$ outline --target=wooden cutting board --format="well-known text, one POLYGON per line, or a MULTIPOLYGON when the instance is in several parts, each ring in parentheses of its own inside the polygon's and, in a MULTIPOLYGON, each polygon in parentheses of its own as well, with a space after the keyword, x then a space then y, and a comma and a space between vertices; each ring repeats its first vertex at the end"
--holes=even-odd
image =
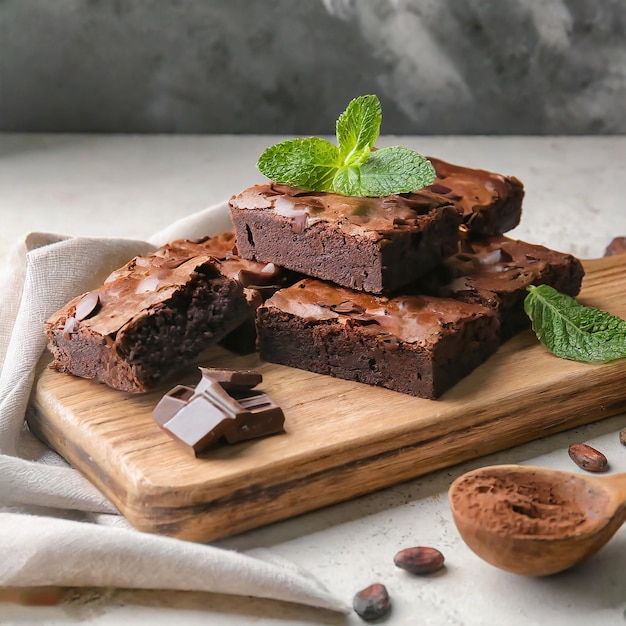
MULTIPOLYGON (((209 353, 204 365, 261 369, 265 380, 260 387, 285 410, 287 433, 212 450, 200 459, 191 458, 152 421, 151 410, 172 383, 153 393, 137 396, 45 369, 34 388, 29 426, 107 495, 137 529, 194 540, 206 541, 230 535, 368 493, 445 467, 626 411, 626 359, 607 364, 583 364, 559 359, 548 353, 529 330, 508 341, 495 355, 436 402, 259 361, 257 356, 236 357, 220 348, 209 353)), ((626 255, 584 262, 587 272, 579 300, 626 318, 626 255)), ((196 383, 200 376, 196 369, 187 382, 196 383)))

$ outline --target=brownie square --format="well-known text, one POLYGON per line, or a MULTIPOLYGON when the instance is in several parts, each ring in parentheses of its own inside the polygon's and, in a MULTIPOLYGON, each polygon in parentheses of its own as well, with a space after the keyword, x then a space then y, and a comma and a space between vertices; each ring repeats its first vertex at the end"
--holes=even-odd
POLYGON ((222 264, 202 242, 182 240, 170 243, 143 257, 137 257, 111 274, 99 288, 74 299, 47 320, 46 331, 53 356, 52 369, 95 380, 121 390, 136 392, 147 391, 191 361, 205 349, 222 338, 250 316, 250 306, 242 285, 221 272, 222 264))
POLYGON ((467 302, 482 304, 495 310, 500 320, 502 340, 506 340, 518 332, 531 326, 523 307, 528 285, 548 284, 558 291, 574 297, 579 293, 585 271, 580 261, 572 255, 552 250, 540 245, 532 244, 498 235, 490 237, 468 238, 461 243, 460 251, 445 262, 448 279, 447 283, 433 292, 437 295, 451 297, 467 302))
POLYGON ((504 233, 516 227, 520 223, 524 193, 523 182, 512 176, 506 176, 484 170, 465 167, 449 163, 439 159, 428 157, 436 172, 436 180, 428 189, 443 195, 456 203, 463 210, 463 225, 465 230, 473 235, 490 235, 504 233))
POLYGON ((462 210, 441 195, 428 191, 377 198, 358 198, 326 193, 309 192, 282 185, 270 183, 252 187, 231 198, 229 204, 231 217, 235 227, 238 254, 246 259, 272 263, 306 275, 324 279, 349 288, 378 294, 393 292, 409 284, 438 265, 457 248, 462 210))
POLYGON ((257 327, 260 356, 264 360, 357 382, 380 386, 411 395, 432 399, 437 398, 494 353, 499 345, 499 321, 492 310, 479 304, 467 303, 452 299, 423 296, 400 296, 389 298, 354 291, 314 279, 306 279, 276 293, 257 309, 257 327))

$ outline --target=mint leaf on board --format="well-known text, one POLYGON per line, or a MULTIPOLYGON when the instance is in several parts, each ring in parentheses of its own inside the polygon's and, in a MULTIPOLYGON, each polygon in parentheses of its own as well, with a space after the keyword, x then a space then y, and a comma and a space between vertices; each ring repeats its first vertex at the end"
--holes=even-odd
POLYGON ((352 100, 337 121, 336 132, 338 146, 318 137, 288 140, 266 149, 259 158, 257 166, 262 173, 273 181, 310 191, 330 192, 354 196, 383 196, 414 191, 429 185, 435 180, 435 170, 431 163, 417 152, 398 146, 373 151, 374 144, 378 138, 382 116, 379 99, 374 95, 366 95, 352 100))
POLYGON ((552 352, 559 357, 577 361, 590 362, 607 362, 626 357, 626 321, 599 309, 582 305, 570 296, 560 293, 550 286, 541 285, 528 287, 529 292, 524 301, 524 309, 531 320, 533 329, 541 342, 552 352))

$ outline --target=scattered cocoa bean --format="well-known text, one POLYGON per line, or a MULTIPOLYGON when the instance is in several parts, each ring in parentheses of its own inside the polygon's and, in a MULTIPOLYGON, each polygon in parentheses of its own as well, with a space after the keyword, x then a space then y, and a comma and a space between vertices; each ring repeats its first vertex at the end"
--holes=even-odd
POLYGON ((619 434, 620 443, 625 446, 626 446, 626 428, 625 428, 621 430, 619 434))
POLYGON ((608 245, 605 250, 604 256, 611 256, 626 253, 626 237, 615 237, 608 245))
POLYGON ((394 564, 398 567, 407 571, 413 574, 430 574, 442 568, 444 564, 444 555, 438 550, 431 547, 423 547, 419 546, 404 549, 398 552, 394 558, 394 564))
POLYGON ((602 453, 594 448, 586 444, 576 443, 569 446, 568 452, 571 459, 581 468, 591 472, 604 472, 608 470, 608 462, 606 456, 602 453))
POLYGON ((371 621, 379 619, 388 613, 391 607, 391 601, 385 586, 379 583, 374 583, 356 594, 353 599, 353 607, 356 613, 365 621, 371 621))

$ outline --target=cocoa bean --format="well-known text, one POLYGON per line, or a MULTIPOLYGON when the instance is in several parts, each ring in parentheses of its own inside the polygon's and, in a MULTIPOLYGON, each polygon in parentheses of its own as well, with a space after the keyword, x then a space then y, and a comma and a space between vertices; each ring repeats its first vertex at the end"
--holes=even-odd
POLYGON ((610 256, 622 254, 626 253, 626 237, 615 237, 608 245, 605 250, 604 256, 610 256))
POLYGON ((353 607, 356 613, 365 621, 371 621, 379 619, 388 613, 391 607, 391 601, 385 586, 379 583, 374 583, 356 594, 353 599, 353 607))
POLYGON ((608 470, 608 462, 606 456, 602 453, 589 445, 580 443, 576 443, 569 446, 568 452, 571 459, 581 468, 591 472, 604 472, 608 470))
POLYGON ((444 564, 444 555, 438 550, 431 547, 423 547, 420 546, 403 549, 397 553, 394 558, 394 564, 398 567, 403 569, 413 574, 430 574, 442 568, 444 564))

